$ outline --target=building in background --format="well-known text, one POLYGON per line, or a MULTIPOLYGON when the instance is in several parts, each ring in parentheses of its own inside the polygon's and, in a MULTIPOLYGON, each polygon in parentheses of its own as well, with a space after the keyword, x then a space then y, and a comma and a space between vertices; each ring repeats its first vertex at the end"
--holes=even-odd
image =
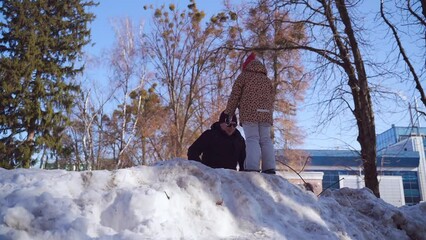
MULTIPOLYGON (((417 204, 420 200, 418 178, 419 153, 415 152, 406 152, 388 152, 383 155, 378 155, 376 162, 379 178, 379 186, 382 199, 397 206, 417 204), (389 194, 395 191, 399 193, 395 195, 389 194), (395 176, 399 177, 396 180, 395 176)), ((307 150, 311 157, 311 161, 309 165, 306 169, 308 171, 319 171, 324 173, 323 177, 322 184, 323 189, 337 189, 343 187, 361 188, 364 187, 363 174, 363 163, 358 151, 344 150, 307 150)))
MULTIPOLYGON (((382 133, 377 135, 377 148, 378 150, 376 164, 379 177, 379 186, 382 199, 391 204, 396 206, 409 205, 413 205, 425 200, 426 196, 426 169, 425 146, 426 128, 414 127, 395 127, 393 124, 390 129, 382 133)), ((322 186, 318 189, 322 190, 329 189, 338 189, 343 187, 358 188, 364 187, 363 166, 362 160, 358 151, 346 150, 305 150, 310 157, 310 161, 303 172, 306 177, 305 181, 317 183, 318 185, 320 175, 311 173, 322 173, 322 186), (315 176, 311 180, 309 176, 315 176)), ((282 152, 278 151, 277 154, 278 161, 285 162, 282 152)), ((293 181, 297 177, 292 177, 293 181)))
MULTIPOLYGON (((426 132, 426 128, 424 127, 416 127, 418 126, 410 127, 397 127, 394 125, 392 125, 391 128, 386 131, 382 133, 377 135, 377 150, 380 151, 388 149, 393 146, 399 143, 402 143, 407 139, 414 136, 420 136, 422 139, 425 140, 426 132)), ((423 141, 423 146, 425 146, 426 142, 423 141)))
POLYGON ((399 153, 404 152, 415 152, 419 154, 419 163, 416 170, 417 174, 418 192, 414 191, 405 191, 406 194, 414 196, 414 195, 418 195, 419 201, 425 201, 426 197, 426 167, 425 146, 426 128, 417 126, 409 127, 397 127, 393 124, 390 129, 378 135, 377 136, 377 147, 379 154, 385 155, 391 152, 399 153))

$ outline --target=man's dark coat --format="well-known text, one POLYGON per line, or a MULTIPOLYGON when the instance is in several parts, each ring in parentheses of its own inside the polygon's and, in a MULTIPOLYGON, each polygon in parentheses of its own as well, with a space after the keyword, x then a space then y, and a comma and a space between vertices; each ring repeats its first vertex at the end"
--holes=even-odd
POLYGON ((236 169, 237 164, 240 166, 240 171, 244 169, 244 161, 246 156, 245 145, 245 141, 238 129, 230 136, 226 132, 221 129, 219 121, 212 125, 210 130, 207 130, 189 147, 187 155, 189 160, 199 161, 208 166, 214 168, 236 169))

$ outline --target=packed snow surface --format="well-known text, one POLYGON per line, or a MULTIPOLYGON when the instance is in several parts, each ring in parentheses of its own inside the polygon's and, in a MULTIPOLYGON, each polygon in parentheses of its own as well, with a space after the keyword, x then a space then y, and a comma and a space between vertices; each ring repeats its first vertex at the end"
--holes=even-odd
POLYGON ((397 208, 377 198, 367 189, 356 190, 345 188, 333 191, 327 190, 319 197, 292 184, 281 176, 221 169, 212 169, 197 162, 180 159, 174 159, 151 166, 143 166, 113 171, 100 170, 96 171, 72 172, 61 170, 22 169, 10 170, 0 169, 0 239, 73 239, 234 239, 313 239, 317 240, 344 239, 426 239, 426 203, 397 208))

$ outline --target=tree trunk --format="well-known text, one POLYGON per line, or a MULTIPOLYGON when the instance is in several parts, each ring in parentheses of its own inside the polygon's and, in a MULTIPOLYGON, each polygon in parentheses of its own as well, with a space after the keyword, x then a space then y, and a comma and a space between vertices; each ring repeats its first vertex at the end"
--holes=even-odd
POLYGON ((344 69, 349 78, 348 83, 351 88, 353 98, 355 106, 353 112, 356 118, 359 134, 357 139, 361 146, 361 155, 363 163, 365 178, 365 186, 373 191, 374 195, 380 198, 379 183, 377 178, 376 155, 376 142, 375 125, 373 108, 366 74, 362 57, 358 47, 358 43, 355 37, 349 15, 344 0, 336 0, 336 5, 343 23, 345 26, 345 33, 348 38, 351 52, 348 51, 339 35, 337 33, 334 37, 344 63, 343 64, 344 69), (355 67, 353 65, 349 58, 352 53, 355 67))
POLYGON ((357 139, 360 144, 361 148, 361 157, 363 161, 364 172, 365 180, 365 186, 373 191, 376 197, 380 197, 379 187, 379 183, 377 178, 376 155, 376 139, 374 117, 369 91, 367 85, 367 80, 365 77, 358 79, 359 84, 365 87, 361 87, 361 90, 357 93, 353 90, 354 101, 355 105, 354 114, 356 118, 359 131, 359 134, 357 139))
POLYGON ((23 149, 22 158, 23 158, 22 165, 23 168, 30 168, 31 164, 31 157, 33 153, 34 149, 35 133, 35 121, 37 121, 33 118, 30 123, 30 126, 28 130, 28 134, 27 139, 25 143, 26 147, 23 149))
POLYGON ((425 18, 426 18, 426 0, 421 0, 422 10, 422 12, 425 18))

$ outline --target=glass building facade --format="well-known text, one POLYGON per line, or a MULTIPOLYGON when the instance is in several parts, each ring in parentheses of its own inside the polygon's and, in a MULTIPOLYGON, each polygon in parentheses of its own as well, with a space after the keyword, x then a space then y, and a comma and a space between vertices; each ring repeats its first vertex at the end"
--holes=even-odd
POLYGON ((408 138, 411 136, 422 136, 424 145, 426 148, 426 143, 425 139, 426 135, 426 127, 396 127, 395 125, 391 125, 393 126, 388 130, 376 136, 377 147, 377 151, 380 151, 391 145, 395 144, 408 138))
MULTIPOLYGON (((363 175, 362 168, 362 162, 358 151, 340 150, 306 150, 309 154, 311 158, 311 163, 308 171, 318 171, 324 173, 322 183, 323 190, 328 189, 338 189, 341 187, 339 175, 363 175)), ((389 176, 401 176, 402 180, 405 202, 406 205, 413 205, 419 203, 421 199, 420 189, 419 189, 417 168, 419 164, 419 156, 418 152, 408 151, 391 153, 387 152, 386 155, 379 155, 378 153, 376 164, 378 167, 378 175, 389 176)))
MULTIPOLYGON (((426 128, 417 126, 407 127, 399 127, 392 125, 390 129, 376 136, 377 146, 377 151, 382 151, 413 136, 417 136, 421 137, 424 149, 426 149, 426 128)), ((420 178, 419 175, 419 170, 414 172, 415 171, 384 172, 384 174, 391 175, 398 175, 402 176, 403 182, 404 192, 406 204, 409 205, 417 203, 421 201, 421 193, 419 183, 420 178)), ((408 144, 406 148, 405 145, 401 150, 408 151, 413 151, 413 149, 407 149, 408 144)), ((419 161, 423 161, 426 159, 419 159, 419 161)), ((421 163, 417 167, 421 168, 421 163)))
MULTIPOLYGON (((380 173, 386 176, 401 176, 403 181, 405 204, 408 205, 413 205, 419 203, 421 199, 420 195, 417 172, 413 171, 384 171, 380 173)), ((326 170, 328 171, 322 171, 324 174, 322 184, 324 189, 340 189, 340 181, 339 176, 344 175, 358 175, 360 172, 354 171, 326 170)))
MULTIPOLYGON (((424 168, 426 158, 424 153, 413 150, 421 148, 414 148, 408 144, 413 139, 419 140, 418 144, 426 149, 426 127, 397 127, 393 125, 390 129, 376 136, 377 144, 377 155, 376 164, 379 176, 401 176, 405 205, 414 205, 426 199, 422 199, 422 194, 426 196, 424 189, 426 185, 421 179, 425 179, 426 168, 424 168)), ((343 175, 362 176, 363 163, 359 151, 343 150, 304 150, 310 157, 310 163, 305 169, 306 171, 319 172, 323 172, 322 185, 322 190, 331 189, 338 189, 343 185, 339 177, 343 175)), ((277 153, 277 158, 284 155, 281 153, 277 153)))

